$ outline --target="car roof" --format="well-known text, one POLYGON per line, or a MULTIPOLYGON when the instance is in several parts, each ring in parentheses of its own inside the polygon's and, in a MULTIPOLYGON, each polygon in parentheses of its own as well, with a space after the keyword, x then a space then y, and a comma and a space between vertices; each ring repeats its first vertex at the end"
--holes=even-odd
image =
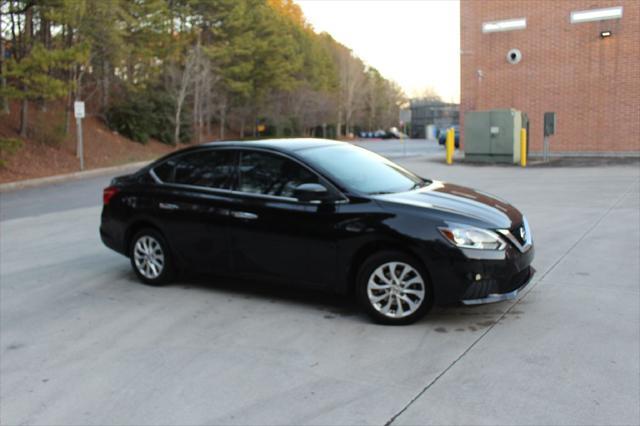
POLYGON ((333 140, 317 138, 289 138, 287 139, 269 139, 246 141, 221 141, 209 142, 197 145, 192 145, 167 154, 159 158, 139 171, 143 172, 154 167, 163 162, 169 159, 206 148, 235 148, 233 147, 244 148, 248 147, 255 148, 264 148, 287 153, 291 153, 307 149, 319 147, 349 145, 348 143, 333 140))
POLYGON ((269 148, 281 151, 297 151, 305 149, 324 146, 340 145, 345 143, 333 140, 317 138, 288 138, 286 139, 269 139, 246 141, 230 141, 210 142, 202 145, 210 147, 221 147, 225 146, 232 147, 244 147, 269 148))

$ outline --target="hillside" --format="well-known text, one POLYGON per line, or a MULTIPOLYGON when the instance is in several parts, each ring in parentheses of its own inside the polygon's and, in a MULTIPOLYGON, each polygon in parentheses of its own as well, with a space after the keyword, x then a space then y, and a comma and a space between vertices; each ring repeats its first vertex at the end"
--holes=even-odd
MULTIPOLYGON (((19 138, 19 106, 16 102, 12 106, 10 115, 0 115, 0 138, 18 138, 23 141, 22 147, 13 155, 2 154, 6 163, 4 167, 0 167, 0 183, 80 171, 79 161, 76 157, 76 131, 75 120, 72 118, 68 135, 64 136, 64 111, 61 105, 49 105, 47 111, 41 111, 34 105, 30 105, 30 133, 28 139, 19 138)), ((85 170, 89 169, 113 166, 133 162, 153 159, 174 150, 174 147, 152 140, 144 145, 130 140, 110 130, 99 117, 91 116, 83 120, 85 170)))

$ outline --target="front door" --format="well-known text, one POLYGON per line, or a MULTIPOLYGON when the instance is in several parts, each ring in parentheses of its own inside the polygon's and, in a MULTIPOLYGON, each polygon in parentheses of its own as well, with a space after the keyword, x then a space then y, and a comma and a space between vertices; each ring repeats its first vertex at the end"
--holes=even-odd
POLYGON ((323 287, 332 285, 335 278, 337 257, 336 253, 335 232, 331 227, 331 221, 319 220, 318 208, 335 209, 334 205, 320 206, 316 204, 298 202, 294 197, 294 188, 303 183, 320 183, 321 179, 309 169, 292 159, 279 154, 257 150, 241 150, 240 154, 236 192, 237 200, 230 213, 233 223, 230 228, 232 251, 232 266, 235 273, 240 275, 280 281, 314 287, 323 287))

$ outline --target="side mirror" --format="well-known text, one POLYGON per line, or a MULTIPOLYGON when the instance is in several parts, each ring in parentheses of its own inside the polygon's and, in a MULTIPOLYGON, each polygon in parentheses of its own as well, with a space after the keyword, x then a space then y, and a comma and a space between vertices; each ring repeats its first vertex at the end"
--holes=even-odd
POLYGON ((320 184, 314 183, 305 183, 298 186, 294 189, 294 197, 298 199, 298 201, 303 202, 318 202, 323 201, 328 199, 329 193, 326 187, 320 184))

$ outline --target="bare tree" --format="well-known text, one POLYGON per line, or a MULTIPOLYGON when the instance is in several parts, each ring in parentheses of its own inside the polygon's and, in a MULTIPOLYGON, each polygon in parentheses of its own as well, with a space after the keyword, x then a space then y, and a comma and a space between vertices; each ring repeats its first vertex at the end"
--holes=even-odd
POLYGON ((183 108, 192 82, 194 78, 197 67, 200 45, 198 44, 191 49, 187 55, 186 61, 184 67, 180 67, 174 64, 171 70, 172 90, 175 102, 174 129, 174 134, 173 143, 177 145, 180 140, 181 117, 183 108))
POLYGON ((222 99, 222 101, 219 105, 220 116, 219 117, 219 135, 221 140, 225 140, 226 118, 227 111, 228 105, 227 98, 225 95, 222 99))
POLYGON ((413 98, 428 101, 441 101, 442 99, 440 95, 439 95, 434 87, 430 86, 426 86, 426 87, 418 91, 414 94, 413 98))
POLYGON ((347 135, 352 129, 352 121, 354 113, 358 107, 361 100, 360 96, 366 80, 365 69, 363 62, 358 58, 354 56, 352 52, 344 46, 340 46, 337 57, 339 78, 338 110, 337 129, 337 137, 341 136, 341 128, 344 120, 347 135))
POLYGON ((196 54, 196 61, 193 82, 194 89, 193 96, 193 114, 194 128, 196 132, 196 143, 201 143, 202 139, 202 132, 206 125, 206 134, 210 136, 211 130, 211 124, 214 114, 214 99, 218 97, 220 89, 219 84, 221 78, 218 71, 210 59, 203 53, 202 49, 198 48, 196 54))

